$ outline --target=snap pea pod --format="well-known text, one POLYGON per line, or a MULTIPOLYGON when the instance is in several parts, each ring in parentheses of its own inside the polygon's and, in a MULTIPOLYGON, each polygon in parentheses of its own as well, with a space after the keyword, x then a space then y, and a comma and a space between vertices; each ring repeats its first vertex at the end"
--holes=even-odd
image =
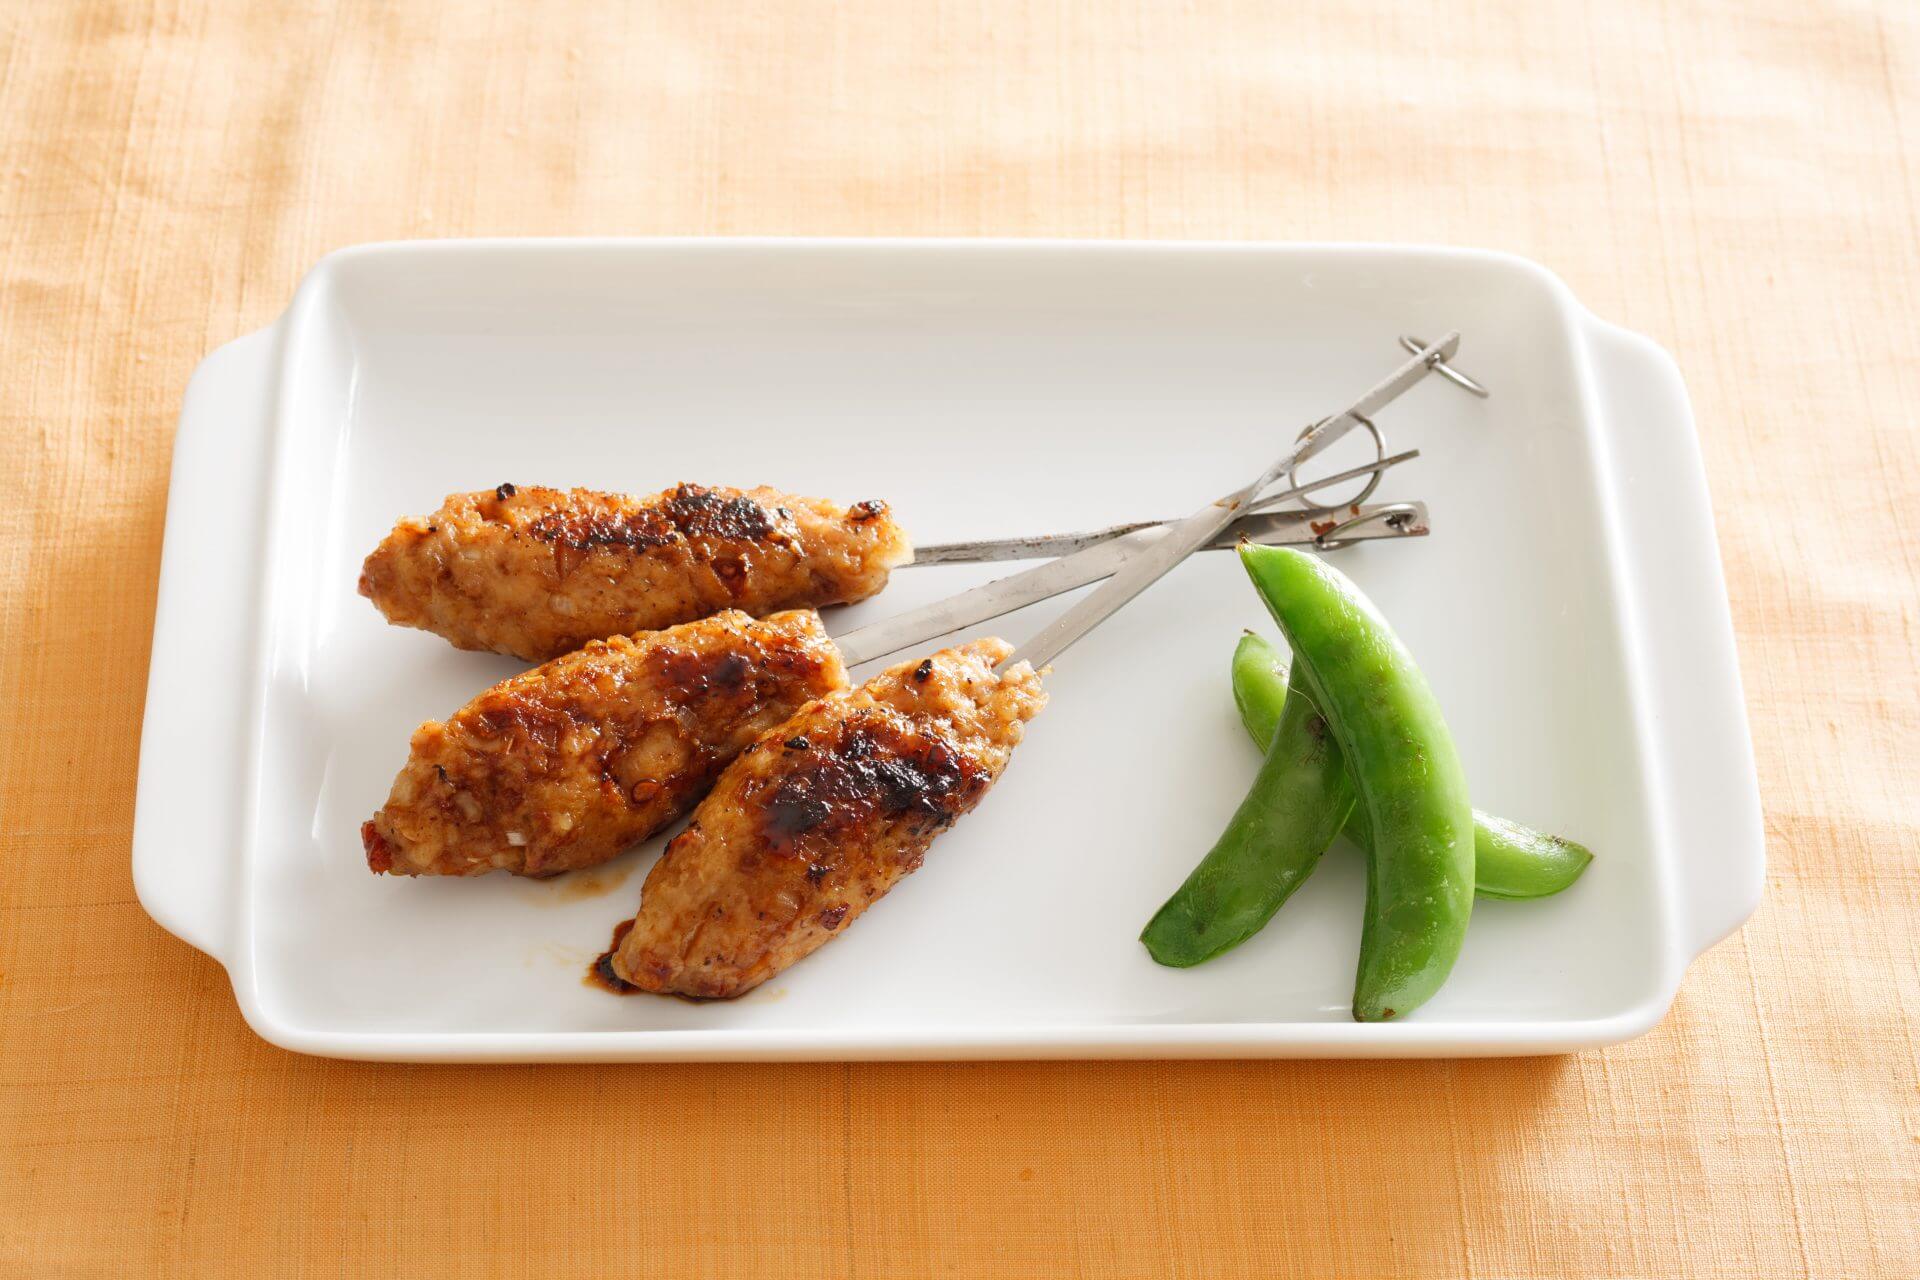
MULTIPOLYGON (((1474 809, 1475 891, 1480 898, 1527 899, 1555 895, 1578 879, 1592 859, 1591 853, 1579 843, 1474 809)), ((1289 693, 1286 657, 1278 645, 1250 631, 1237 643, 1232 664, 1233 696, 1245 728, 1258 745, 1269 744, 1289 693)), ((1364 811, 1354 805, 1343 833, 1363 850, 1371 847, 1364 811)))
POLYGON ((1410 1013, 1439 990, 1459 955, 1471 913, 1475 859, 1472 816, 1466 777, 1436 700, 1414 661, 1377 610, 1340 571, 1313 556, 1286 548, 1242 545, 1238 554, 1294 653, 1295 674, 1323 712, 1348 766, 1374 838, 1368 860, 1368 887, 1353 1005, 1356 1021, 1382 1021, 1410 1013))
POLYGON ((1353 807, 1352 785, 1324 717, 1302 691, 1285 696, 1273 723, 1270 745, 1260 771, 1218 841, 1145 927, 1140 937, 1155 961, 1175 968, 1196 965, 1234 947, 1261 929, 1312 871, 1353 807))

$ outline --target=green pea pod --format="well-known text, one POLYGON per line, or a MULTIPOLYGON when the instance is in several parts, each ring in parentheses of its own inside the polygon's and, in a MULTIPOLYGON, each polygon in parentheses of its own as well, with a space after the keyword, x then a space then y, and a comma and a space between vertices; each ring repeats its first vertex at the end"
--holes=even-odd
POLYGON ((1559 893, 1581 877, 1592 859, 1592 853, 1580 843, 1475 809, 1476 894, 1481 897, 1501 899, 1527 899, 1544 897, 1559 893))
POLYGON ((1258 932, 1310 873, 1336 835, 1353 804, 1352 787, 1325 720, 1302 691, 1286 697, 1277 717, 1264 765, 1218 841, 1144 928, 1140 938, 1157 963, 1188 968, 1227 951, 1258 932))
POLYGON ((1415 662, 1375 608, 1343 574, 1318 558, 1289 548, 1242 544, 1238 554, 1294 653, 1295 672, 1322 710, 1349 768, 1375 840, 1368 860, 1368 889, 1353 1007, 1356 1021, 1382 1021, 1412 1012, 1439 990, 1457 959, 1471 914, 1475 861, 1472 814, 1466 777, 1437 702, 1415 662))
MULTIPOLYGON (((1474 888, 1478 897, 1500 899, 1532 899, 1557 894, 1579 879, 1593 855, 1581 844, 1475 809, 1474 814, 1476 863, 1474 888)), ((1286 656, 1279 646, 1250 631, 1237 643, 1232 664, 1233 695, 1244 726, 1256 743, 1263 747, 1271 740, 1289 691, 1286 656)), ((1343 834, 1364 850, 1371 847, 1364 811, 1354 805, 1343 834)))

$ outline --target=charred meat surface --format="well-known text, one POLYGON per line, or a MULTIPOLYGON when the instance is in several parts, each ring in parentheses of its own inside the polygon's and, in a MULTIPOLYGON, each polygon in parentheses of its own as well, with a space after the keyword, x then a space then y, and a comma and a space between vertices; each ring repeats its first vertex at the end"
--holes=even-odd
POLYGON ((933 839, 978 802, 1003 771, 1028 722, 1046 705, 1039 678, 1024 662, 1000 673, 992 668, 1011 651, 1006 642, 988 639, 895 666, 858 689, 811 703, 749 747, 721 779, 648 875, 638 914, 601 967, 634 989, 704 998, 729 998, 750 990, 829 941, 920 864, 933 839))
POLYGON ((812 699, 846 689, 846 671, 814 612, 793 610, 760 620, 732 611, 667 630, 598 642, 487 689, 444 722, 426 722, 412 736, 410 754, 385 804, 361 830, 370 869, 400 875, 474 875, 496 870, 537 877, 597 865, 690 810, 739 752, 812 699))
POLYGON ((502 484, 493 490, 450 496, 434 515, 402 519, 364 563, 358 587, 392 623, 432 631, 464 649, 492 651, 536 661, 557 657, 591 640, 672 626, 732 608, 760 617, 778 610, 856 602, 882 590, 892 568, 911 559, 911 545, 883 502, 869 501, 845 507, 764 487, 744 491, 684 484, 645 498, 579 489, 563 490, 502 484))

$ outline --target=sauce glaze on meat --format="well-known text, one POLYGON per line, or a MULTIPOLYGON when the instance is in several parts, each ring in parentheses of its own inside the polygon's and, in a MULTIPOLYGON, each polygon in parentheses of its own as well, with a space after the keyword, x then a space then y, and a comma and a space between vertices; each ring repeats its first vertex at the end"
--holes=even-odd
POLYGON ((403 518, 364 563, 358 587, 394 624, 428 630, 465 649, 488 650, 539 662, 566 653, 590 640, 673 626, 731 608, 759 616, 786 609, 861 601, 884 587, 891 569, 911 558, 910 543, 883 503, 871 501, 845 507, 764 487, 745 491, 685 484, 645 498, 582 489, 562 490, 504 484, 492 490, 450 496, 432 516, 403 518))
POLYGON ((793 611, 758 620, 736 611, 658 632, 600 641, 485 690, 445 721, 420 726, 387 803, 361 829, 370 869, 400 875, 474 875, 499 870, 537 877, 600 864, 687 812, 743 749, 812 699, 847 688, 845 668, 813 612, 793 611))
POLYGON ((745 993, 826 943, 918 866, 935 837, 976 805, 1003 771, 1028 722, 1046 704, 1039 678, 1024 662, 1000 673, 993 666, 1011 651, 1004 641, 988 639, 895 666, 858 689, 812 702, 750 746, 720 780, 647 877, 638 914, 598 969, 634 989, 704 998, 726 998, 745 993))

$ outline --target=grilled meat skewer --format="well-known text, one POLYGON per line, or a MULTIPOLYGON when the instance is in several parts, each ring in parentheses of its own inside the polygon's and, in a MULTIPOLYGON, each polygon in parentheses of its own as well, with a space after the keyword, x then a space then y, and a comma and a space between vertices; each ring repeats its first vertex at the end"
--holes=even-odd
POLYGON ((1038 675, 1023 662, 998 673, 993 667, 1012 650, 1003 640, 986 639, 895 666, 860 687, 810 703, 751 745, 725 773, 647 877, 638 914, 599 965, 600 975, 637 990, 721 999, 743 994, 825 944, 920 864, 933 838, 976 805, 1004 769, 1028 721, 1046 705, 1038 675))
POLYGON ((781 610, 855 602, 882 590, 891 569, 912 559, 910 542, 883 502, 869 501, 846 507, 765 487, 743 490, 683 484, 647 498, 577 489, 503 486, 491 491, 451 495, 432 516, 403 518, 364 563, 358 587, 392 623, 433 631, 459 648, 492 651, 533 661, 552 659, 592 640, 675 626, 730 608, 762 616, 781 610))
POLYGON ((602 863, 689 811, 743 748, 812 699, 847 688, 846 668, 813 611, 791 611, 760 620, 734 610, 666 630, 596 642, 484 691, 445 722, 420 726, 387 802, 361 830, 370 869, 400 875, 477 875, 498 869, 538 877, 602 863))

